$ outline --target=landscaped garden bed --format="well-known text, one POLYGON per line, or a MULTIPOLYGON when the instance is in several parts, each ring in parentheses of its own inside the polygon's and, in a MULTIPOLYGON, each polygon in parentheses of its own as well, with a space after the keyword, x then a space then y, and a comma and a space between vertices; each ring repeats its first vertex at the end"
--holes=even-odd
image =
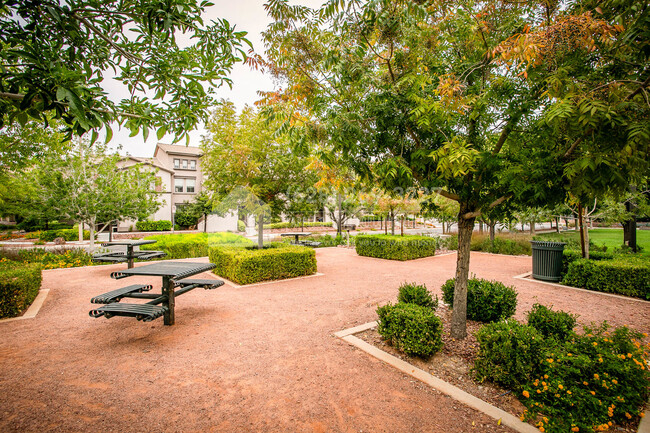
POLYGON ((42 279, 40 264, 26 264, 12 261, 2 258, 0 261, 0 318, 16 317, 20 315, 29 307, 36 297, 39 291, 42 279))
MULTIPOLYGON (((611 430, 635 433, 649 392, 648 351, 647 336, 623 327, 612 329, 605 324, 593 325, 574 331, 576 316, 536 304, 529 313, 526 324, 507 318, 514 313, 511 295, 502 296, 504 306, 495 314, 481 314, 483 302, 504 289, 498 285, 484 280, 470 280, 467 315, 488 323, 484 325, 468 320, 468 337, 462 341, 450 338, 451 310, 420 288, 418 295, 404 296, 404 291, 413 292, 414 284, 403 285, 398 296, 399 303, 378 308, 379 327, 357 334, 363 340, 428 372, 495 406, 529 422, 543 432, 586 432, 611 430), (425 319, 413 321, 417 316, 425 319)), ((451 279, 442 288, 447 301, 453 284, 451 279)))
POLYGON ((141 250, 162 250, 167 254, 166 259, 179 259, 199 257, 204 257, 208 256, 210 247, 219 245, 238 244, 252 244, 252 241, 240 235, 224 232, 219 232, 215 233, 168 234, 148 236, 144 239, 151 240, 156 240, 156 244, 147 244, 140 247, 141 250))
POLYGON ((272 243, 264 245, 263 250, 251 245, 221 246, 209 247, 209 260, 217 266, 213 272, 217 275, 238 284, 250 284, 265 281, 278 280, 315 274, 317 270, 315 252, 312 248, 285 244, 286 243, 272 243))

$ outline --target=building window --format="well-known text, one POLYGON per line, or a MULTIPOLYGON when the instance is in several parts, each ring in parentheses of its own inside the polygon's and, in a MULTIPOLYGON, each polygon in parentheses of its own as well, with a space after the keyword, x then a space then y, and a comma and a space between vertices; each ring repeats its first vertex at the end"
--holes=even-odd
POLYGON ((174 159, 174 168, 176 169, 180 168, 180 159, 174 159))
POLYGON ((183 191, 183 179, 175 179, 174 184, 174 191, 178 193, 182 193, 183 191))
POLYGON ((190 165, 189 166, 191 170, 196 170, 196 160, 190 160, 189 163, 190 165))
POLYGON ((186 179, 186 192, 189 193, 194 193, 195 191, 195 179, 186 179))
POLYGON ((188 167, 188 160, 184 159, 182 161, 182 169, 187 169, 188 167))

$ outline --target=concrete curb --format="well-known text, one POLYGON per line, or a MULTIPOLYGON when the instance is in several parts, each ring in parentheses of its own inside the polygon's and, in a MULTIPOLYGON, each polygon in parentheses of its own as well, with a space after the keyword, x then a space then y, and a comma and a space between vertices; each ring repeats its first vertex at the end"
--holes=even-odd
POLYGON ((35 318, 45 301, 49 293, 49 289, 41 289, 33 302, 23 315, 18 317, 3 319, 0 320, 0 323, 3 323, 15 321, 35 318))
POLYGON ((630 297, 614 294, 590 290, 563 285, 556 283, 541 281, 529 278, 532 274, 532 272, 528 272, 526 273, 514 276, 512 278, 526 281, 535 283, 548 285, 553 286, 559 288, 568 289, 594 294, 616 298, 624 300, 645 303, 650 303, 650 302, 642 299, 630 297))
POLYGON ((424 383, 458 401, 493 418, 503 424, 521 433, 539 433, 538 429, 531 425, 523 422, 517 417, 482 400, 441 379, 430 374, 398 358, 383 351, 353 335, 376 326, 376 322, 370 322, 356 327, 340 331, 334 335, 370 355, 408 375, 424 383))

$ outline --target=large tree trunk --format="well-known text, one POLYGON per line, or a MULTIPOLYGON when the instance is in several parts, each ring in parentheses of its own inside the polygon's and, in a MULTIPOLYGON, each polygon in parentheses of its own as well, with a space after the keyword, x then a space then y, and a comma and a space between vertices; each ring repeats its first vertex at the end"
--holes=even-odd
POLYGON ((559 233, 560 233, 560 218, 558 217, 556 217, 556 232, 559 233))
POLYGON ((464 339, 467 334, 466 326, 467 306, 467 291, 470 257, 470 246, 475 218, 465 219, 461 216, 470 210, 461 204, 458 223, 458 241, 457 264, 455 278, 454 296, 451 327, 451 337, 457 339, 464 339))
POLYGON ((490 240, 493 244, 494 243, 495 237, 495 233, 496 221, 490 221, 489 226, 489 232, 490 240))
POLYGON ((84 238, 83 237, 83 230, 84 224, 83 222, 79 222, 78 231, 79 242, 83 242, 84 238))
MULTIPOLYGON (((626 221, 622 223, 623 227, 624 239, 624 245, 627 245, 633 252, 637 253, 636 218, 636 207, 632 197, 628 200, 627 200, 625 204, 626 211, 631 214, 631 218, 626 221)), ((636 186, 631 185, 629 189, 633 194, 636 190, 636 186)))
POLYGON ((535 230, 536 219, 532 219, 530 222, 530 233, 531 235, 535 235, 536 231, 535 230))
POLYGON ((263 233, 264 215, 261 211, 258 217, 258 249, 262 249, 263 247, 263 233))
POLYGON ((578 204, 578 220, 580 232, 580 238, 582 257, 589 259, 589 253, 588 234, 585 233, 586 230, 584 226, 584 218, 583 214, 584 210, 581 204, 578 204))
POLYGON ((207 216, 209 216, 205 213, 203 214, 204 220, 204 233, 207 233, 207 216))

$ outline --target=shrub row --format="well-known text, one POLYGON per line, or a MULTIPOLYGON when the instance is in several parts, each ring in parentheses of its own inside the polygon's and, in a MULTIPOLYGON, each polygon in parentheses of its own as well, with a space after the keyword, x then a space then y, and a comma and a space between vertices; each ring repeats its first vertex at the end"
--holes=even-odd
POLYGON ((521 401, 527 408, 521 419, 533 422, 540 430, 552 433, 579 431, 598 431, 609 430, 614 422, 623 423, 639 415, 648 395, 648 382, 650 378, 640 334, 623 327, 611 331, 606 323, 594 328, 586 327, 581 335, 572 331, 575 317, 563 312, 536 305, 528 315, 528 326, 512 320, 485 325, 476 335, 480 346, 473 370, 479 381, 489 380, 516 391, 521 401))
MULTIPOLYGON (((77 241, 79 237, 78 229, 60 229, 58 230, 51 230, 41 231, 38 236, 39 239, 46 242, 50 242, 59 237, 63 238, 67 241, 77 241)), ((84 240, 90 240, 90 231, 84 230, 83 235, 84 240)))
POLYGON ((66 249, 63 248, 46 250, 41 248, 34 248, 32 249, 20 249, 4 250, 0 251, 0 256, 6 260, 10 260, 23 263, 33 263, 41 265, 43 269, 67 268, 92 265, 92 256, 82 248, 66 249))
MULTIPOLYGON (((517 293, 514 288, 506 286, 499 282, 473 278, 468 280, 467 297, 467 319, 483 322, 494 322, 511 317, 515 313, 517 304, 517 293)), ((443 293, 443 301, 453 307, 455 279, 450 279, 445 282, 441 288, 443 293)))
POLYGON ((272 223, 264 225, 264 229, 279 229, 290 228, 311 227, 332 227, 334 223, 330 222, 307 222, 301 223, 283 222, 278 223, 272 223))
POLYGON ((570 263, 566 274, 562 282, 566 285, 583 288, 590 290, 613 293, 650 300, 650 263, 646 262, 626 259, 602 260, 600 261, 581 259, 570 263))
POLYGON ((315 252, 312 248, 288 245, 283 243, 266 244, 264 249, 259 249, 255 246, 244 245, 238 246, 224 246, 210 247, 209 252, 210 262, 216 265, 214 273, 238 284, 250 284, 262 281, 283 279, 314 274, 317 270, 315 252))
MULTIPOLYGON (((572 262, 582 259, 582 255, 581 251, 569 249, 565 249, 563 252, 562 271, 562 277, 568 272, 569 266, 572 262)), ((606 252, 598 251, 590 251, 590 260, 610 260, 614 258, 614 254, 606 252)))
POLYGON ((136 221, 136 231, 169 231, 172 229, 172 225, 171 221, 165 220, 158 221, 136 221))
POLYGON ((252 241, 233 233, 220 232, 216 233, 170 234, 148 236, 144 239, 151 240, 156 240, 156 244, 148 244, 141 246, 141 250, 163 250, 167 255, 166 259, 179 259, 201 257, 208 256, 210 246, 214 246, 228 244, 252 244, 252 241))
POLYGON ((21 314, 33 301, 36 297, 40 288, 42 279, 41 270, 41 266, 37 264, 31 264, 17 263, 3 259, 0 262, 0 318, 15 317, 21 314))
POLYGON ((422 236, 373 235, 357 235, 355 241, 356 251, 358 255, 363 256, 404 261, 423 257, 434 256, 439 243, 438 238, 434 238, 422 236))
MULTIPOLYGON (((480 234, 473 234, 470 246, 471 251, 478 251, 496 254, 513 255, 532 255, 532 249, 529 238, 520 236, 495 236, 494 241, 491 241, 488 235, 480 234)), ((458 250, 458 235, 451 235, 442 239, 442 246, 450 250, 458 250)))

